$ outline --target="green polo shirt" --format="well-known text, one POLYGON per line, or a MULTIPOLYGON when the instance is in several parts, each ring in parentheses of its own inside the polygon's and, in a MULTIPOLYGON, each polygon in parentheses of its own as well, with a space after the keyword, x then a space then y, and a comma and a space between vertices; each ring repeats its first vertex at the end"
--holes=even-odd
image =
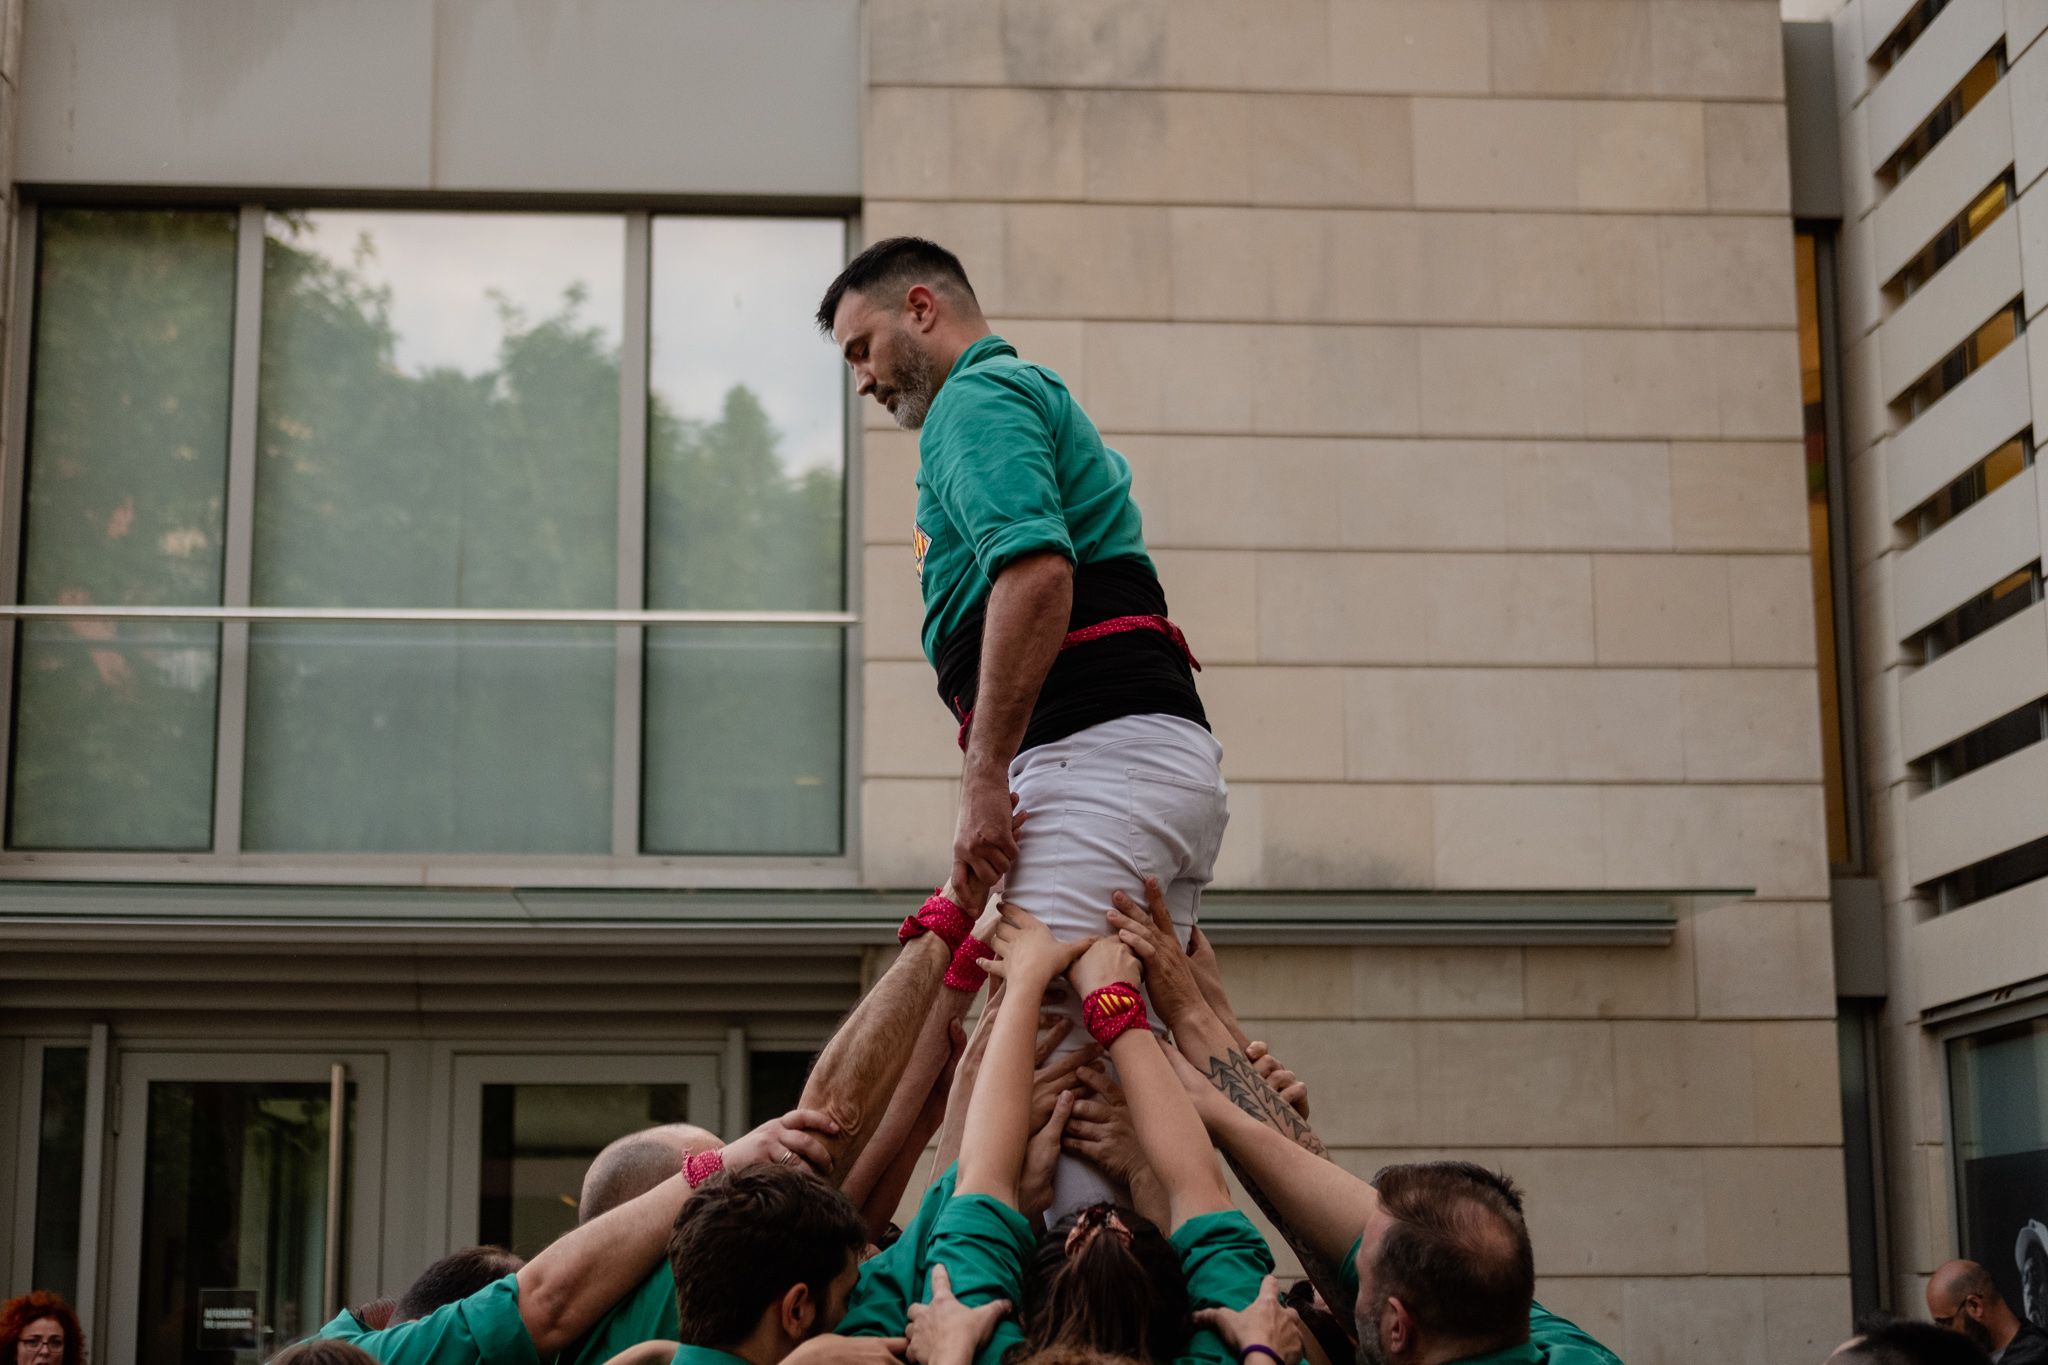
POLYGON ((681 1346, 672 1358, 671 1365, 748 1365, 743 1359, 730 1353, 710 1348, 685 1344, 681 1346))
MULTIPOLYGON (((991 1196, 976 1194, 953 1198, 940 1214, 930 1247, 931 1262, 945 1265, 955 1297, 966 1306, 977 1307, 1001 1299, 1009 1301, 1014 1311, 998 1322, 975 1356, 975 1365, 998 1365, 1006 1351, 1025 1340, 1016 1315, 1022 1310, 1024 1268, 1037 1243, 1037 1230, 1021 1213, 991 1196)), ((930 1277, 927 1271, 916 1298, 923 1303, 931 1298, 930 1277)))
POLYGON ((517 1275, 509 1274, 467 1298, 445 1305, 424 1317, 375 1332, 364 1332, 351 1314, 343 1313, 323 1327, 318 1336, 350 1342, 387 1365, 539 1365, 536 1349, 519 1314, 517 1275))
POLYGON ((905 1334, 908 1306, 919 1299, 926 1273, 928 1251, 941 1212, 953 1198, 958 1170, 955 1162, 927 1190, 914 1217, 894 1243, 862 1264, 845 1314, 835 1331, 846 1336, 898 1337, 905 1334))
MULTIPOLYGON (((1453 1363, 1457 1365, 1623 1365, 1618 1357, 1573 1323, 1546 1310, 1538 1303, 1532 1303, 1530 1314, 1530 1337, 1529 1342, 1453 1363)), ((1353 1245, 1339 1271, 1355 1303, 1360 1287, 1356 1260, 1362 1243, 1362 1235, 1353 1245)))
POLYGON ((957 359, 932 404, 921 432, 913 551, 925 607, 922 640, 927 657, 937 664, 940 646, 988 596, 994 579, 1007 564, 1029 554, 1052 550, 1078 565, 1128 557, 1153 568, 1145 550, 1140 513, 1131 496, 1131 471, 1124 457, 1103 445, 1098 431, 1054 371, 1020 360, 1013 345, 991 335, 974 343, 957 359))
POLYGON ((674 1339, 679 1335, 675 1283, 671 1267, 664 1261, 632 1292, 616 1304, 584 1335, 557 1357, 557 1365, 602 1365, 620 1352, 648 1341, 674 1339))
MULTIPOLYGON (((1181 1256, 1192 1310, 1214 1307, 1242 1310, 1258 1297, 1264 1277, 1274 1271, 1274 1261, 1265 1239, 1242 1212, 1232 1209, 1192 1217, 1173 1232, 1170 1240, 1181 1256)), ((1234 1362, 1238 1358, 1219 1333, 1208 1327, 1197 1328, 1180 1360, 1184 1362, 1234 1362)))

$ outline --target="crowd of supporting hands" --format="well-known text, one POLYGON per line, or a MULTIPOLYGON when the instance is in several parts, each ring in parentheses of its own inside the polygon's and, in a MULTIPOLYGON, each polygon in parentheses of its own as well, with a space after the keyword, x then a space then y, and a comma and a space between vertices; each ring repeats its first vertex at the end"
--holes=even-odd
MULTIPOLYGON (((819 1054, 797 1108, 720 1147, 691 1152, 678 1170, 566 1234, 491 1289, 516 1299, 517 1332, 493 1330, 474 1306, 488 1289, 398 1328, 332 1333, 389 1365, 454 1365, 472 1360, 641 1365, 952 1365, 1113 1360, 1347 1365, 1360 1326, 1372 1337, 1360 1360, 1380 1361, 1381 1325, 1359 1312, 1357 1250, 1379 1204, 1375 1186, 1336 1164, 1309 1125, 1307 1086, 1242 1029, 1229 1005, 1215 953, 1198 929, 1183 951, 1156 882, 1146 882, 1146 905, 1115 891, 1099 937, 1063 943, 1023 907, 994 900, 971 927, 947 888, 906 921, 896 957, 819 1054), (1116 984, 1142 985, 1170 1040, 1126 1010, 1121 1031, 1088 1012, 1093 1041, 1069 1047, 1070 1013, 1046 1009, 1049 991, 1122 1000, 1116 984), (1090 1161, 1129 1194, 1041 1229, 1061 1153, 1090 1161), (1313 1285, 1279 1294, 1268 1245, 1230 1199, 1218 1151, 1291 1247, 1313 1285), (889 1223, 935 1135, 937 1178, 906 1230, 889 1223), (632 1325, 634 1300, 655 1303, 675 1336, 632 1325), (970 1038, 965 1026, 985 972, 991 991, 970 1038)), ((303 1365, 358 1359, 339 1341, 310 1340, 274 1358, 303 1365)), ((1368 1280, 1369 1314, 1388 1311, 1368 1280)))

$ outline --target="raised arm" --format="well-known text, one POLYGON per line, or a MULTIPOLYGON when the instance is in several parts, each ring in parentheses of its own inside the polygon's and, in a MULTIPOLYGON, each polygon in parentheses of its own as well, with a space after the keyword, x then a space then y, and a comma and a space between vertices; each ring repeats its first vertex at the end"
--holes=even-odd
MULTIPOLYGON (((1310 1153, 1227 1100, 1183 1059, 1173 1064, 1176 1079, 1212 1135, 1250 1183, 1254 1181, 1287 1227, 1329 1263, 1341 1264, 1376 1209, 1378 1197, 1370 1184, 1329 1160, 1310 1153)), ((1331 1299, 1325 1298, 1341 1315, 1344 1305, 1331 1299)))
MULTIPOLYGON (((549 1358, 583 1335, 613 1306, 641 1285, 660 1263, 677 1216, 692 1191, 680 1172, 655 1188, 566 1233, 525 1264, 517 1274, 520 1318, 541 1359, 549 1358)), ((821 1111, 798 1109, 756 1129, 723 1148, 724 1167, 735 1170, 761 1161, 806 1162, 821 1169, 829 1159, 834 1122, 821 1111)))
MULTIPOLYGON (((951 882, 905 923, 903 932, 916 934, 903 943, 889 969, 848 1015, 820 1055, 807 1078, 800 1106, 825 1111, 839 1130, 830 1142, 831 1162, 825 1173, 834 1184, 844 1185, 880 1125, 916 1049, 904 1046, 904 1039, 918 1037, 941 989, 941 982, 974 923, 951 882)), ((1005 826, 1013 831, 1028 818, 1005 796, 1005 826)))
POLYGON ((1026 1147, 1033 1131, 1030 1118, 1038 1011, 1046 988, 1088 943, 1059 943, 1041 921, 1019 907, 1005 904, 995 942, 1000 957, 988 964, 989 973, 1004 979, 1004 1000, 992 1029, 966 1116, 956 1195, 985 1194, 1015 1208, 1026 1147))
MULTIPOLYGON (((1173 1228, 1196 1216, 1232 1208, 1220 1166, 1197 1111, 1182 1088, 1159 1041, 1149 1028, 1133 1025, 1115 1036, 1107 1050, 1116 1067, 1140 1148, 1164 1190, 1173 1228)), ((1142 973, 1136 956, 1116 938, 1098 940, 1076 964, 1071 975, 1076 989, 1085 997, 1121 982, 1136 987, 1142 973)))

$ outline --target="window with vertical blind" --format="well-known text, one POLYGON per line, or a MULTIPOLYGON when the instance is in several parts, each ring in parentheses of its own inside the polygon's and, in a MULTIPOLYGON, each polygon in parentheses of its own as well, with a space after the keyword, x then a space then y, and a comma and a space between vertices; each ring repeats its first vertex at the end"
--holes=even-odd
POLYGON ((10 850, 308 855, 837 856, 846 846, 846 422, 841 367, 809 323, 815 296, 845 260, 843 219, 297 208, 140 209, 41 207, 37 213, 17 602, 36 607, 261 609, 257 620, 38 616, 14 629, 6 833, 10 850), (803 624, 653 623, 648 612, 822 615, 803 624))

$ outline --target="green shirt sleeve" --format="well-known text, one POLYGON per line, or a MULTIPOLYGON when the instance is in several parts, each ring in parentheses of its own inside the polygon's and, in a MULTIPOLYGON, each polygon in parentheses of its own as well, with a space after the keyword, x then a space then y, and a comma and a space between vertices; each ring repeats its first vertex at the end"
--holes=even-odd
POLYGON ((536 1348, 519 1314, 517 1275, 508 1275, 466 1298, 444 1306, 426 1317, 353 1338, 355 1344, 386 1365, 539 1365, 536 1348))
POLYGON ((673 1271, 664 1261, 633 1292, 616 1304, 583 1336, 557 1357, 558 1365, 601 1365, 626 1349, 651 1340, 676 1338, 679 1332, 673 1271))
POLYGON ((962 371, 947 382, 944 436, 931 447, 946 452, 942 461, 925 471, 943 510, 960 532, 983 574, 992 582, 1005 566, 1028 554, 1051 551, 1076 560, 1056 470, 1056 429, 1046 406, 1054 394, 1029 382, 1028 372, 997 371, 984 367, 962 371))
POLYGON ((1538 1348, 1545 1365, 1622 1365, 1619 1357, 1571 1322, 1544 1309, 1540 1303, 1533 1303, 1530 1315, 1530 1344, 1538 1348))
POLYGON ((892 1337, 904 1335, 909 1305, 917 1300, 929 1246, 941 1211, 952 1198, 957 1176, 957 1162, 927 1190, 914 1217, 895 1243, 863 1263, 847 1311, 837 1330, 841 1335, 892 1337))
MULTIPOLYGON (((930 1248, 929 1263, 945 1265, 955 1297, 972 1308, 1003 1298, 1021 1309, 1024 1268, 1037 1243, 1036 1231, 1020 1212, 987 1195, 969 1195, 952 1199, 941 1213, 930 1248)), ((999 1322, 975 1357, 975 1365, 997 1365, 1010 1347, 1024 1340, 1014 1315, 999 1322)), ((919 1303, 930 1299, 929 1274, 924 1275, 917 1297, 919 1303)))
MULTIPOLYGON (((1338 1269, 1341 1281, 1354 1306, 1360 1293, 1360 1281, 1357 1265, 1359 1252, 1362 1248, 1363 1233, 1352 1245, 1338 1269)), ((1339 1307, 1335 1305, 1330 1306, 1334 1309, 1339 1307)))
POLYGON ((315 1339, 334 1339, 352 1342, 366 1333, 366 1328, 351 1309, 344 1309, 314 1334, 315 1339))
MULTIPOLYGON (((1274 1261, 1265 1239, 1243 1213, 1233 1209, 1193 1217, 1174 1231, 1170 1241, 1180 1253, 1192 1309, 1215 1307, 1242 1309, 1257 1298, 1264 1277, 1274 1271, 1274 1261)), ((1234 1362, 1237 1356, 1214 1329, 1197 1328, 1180 1358, 1182 1362, 1234 1362)))

